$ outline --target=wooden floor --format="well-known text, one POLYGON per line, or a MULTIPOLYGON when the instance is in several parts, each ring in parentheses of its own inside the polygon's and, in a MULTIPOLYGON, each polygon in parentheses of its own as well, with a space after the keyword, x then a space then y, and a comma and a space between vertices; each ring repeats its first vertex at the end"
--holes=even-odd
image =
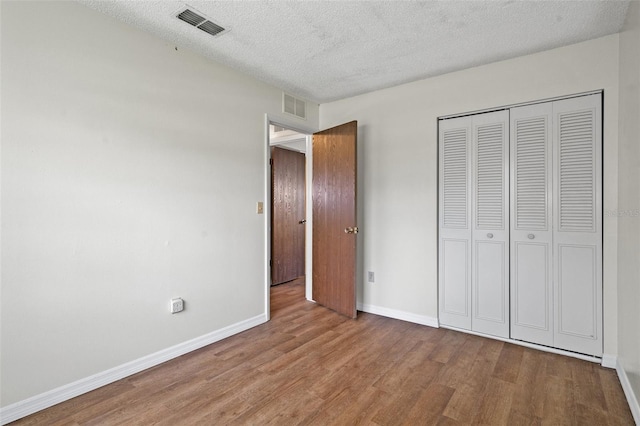
POLYGON ((265 324, 48 409, 14 423, 21 425, 128 425, 132 424, 193 425, 250 424, 254 425, 327 424, 427 425, 480 424, 505 425, 633 425, 633 420, 615 372, 592 363, 443 329, 437 329, 363 313, 354 321, 304 300, 304 284, 298 280, 272 288, 272 320, 265 324))

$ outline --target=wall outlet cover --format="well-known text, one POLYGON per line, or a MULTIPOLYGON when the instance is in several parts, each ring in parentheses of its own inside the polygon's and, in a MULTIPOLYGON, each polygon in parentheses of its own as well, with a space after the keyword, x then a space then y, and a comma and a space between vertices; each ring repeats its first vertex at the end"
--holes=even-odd
POLYGON ((171 299, 170 306, 170 311, 172 314, 180 312, 184 310, 184 302, 182 298, 173 298, 175 299, 171 299))

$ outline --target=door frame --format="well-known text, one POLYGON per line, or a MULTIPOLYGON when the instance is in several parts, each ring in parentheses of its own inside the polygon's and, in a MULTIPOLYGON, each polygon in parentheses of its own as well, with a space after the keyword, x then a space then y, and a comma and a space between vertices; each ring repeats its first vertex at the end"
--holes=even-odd
POLYGON ((306 139, 305 166, 305 189, 306 193, 305 202, 306 217, 305 236, 305 296, 307 300, 312 301, 312 261, 312 235, 313 225, 311 212, 313 207, 312 196, 312 135, 320 130, 312 127, 307 127, 302 123, 293 122, 281 116, 275 117, 265 114, 264 119, 264 193, 264 199, 263 204, 265 233, 264 238, 264 248, 265 252, 264 267, 265 314, 266 320, 270 321, 270 304, 271 270, 270 264, 271 256, 271 245, 272 241, 271 234, 271 219, 272 215, 271 206, 271 170, 270 162, 271 158, 270 133, 269 128, 272 124, 292 130, 305 135, 306 139))

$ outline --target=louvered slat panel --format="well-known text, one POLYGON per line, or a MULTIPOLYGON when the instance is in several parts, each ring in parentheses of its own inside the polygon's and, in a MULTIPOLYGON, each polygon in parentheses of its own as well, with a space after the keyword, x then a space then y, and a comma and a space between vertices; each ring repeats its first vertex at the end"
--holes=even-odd
POLYGON ((590 231, 594 230, 595 202, 594 157, 594 115, 592 110, 585 110, 559 115, 559 225, 561 231, 590 231))
POLYGON ((542 230, 547 228, 547 197, 546 190, 547 184, 546 139, 548 122, 545 117, 516 120, 515 141, 515 193, 515 227, 519 229, 542 230))
POLYGON ((504 225, 504 169, 505 165, 503 156, 504 138, 504 123, 499 123, 490 125, 480 126, 476 129, 477 152, 476 165, 476 226, 480 229, 502 229, 504 225))
POLYGON ((443 154, 444 158, 443 171, 443 211, 444 227, 451 228, 465 228, 467 224, 468 208, 467 203, 468 197, 467 190, 467 175, 468 171, 467 162, 467 143, 468 137, 466 129, 454 129, 444 132, 443 143, 443 154))

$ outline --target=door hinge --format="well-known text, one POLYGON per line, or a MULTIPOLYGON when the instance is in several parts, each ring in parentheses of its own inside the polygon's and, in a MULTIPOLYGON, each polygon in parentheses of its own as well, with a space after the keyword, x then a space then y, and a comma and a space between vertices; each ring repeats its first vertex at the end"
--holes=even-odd
POLYGON ((269 161, 269 164, 272 165, 273 165, 273 159, 272 157, 269 161))
POLYGON ((273 266, 273 262, 271 259, 269 262, 269 266, 272 267, 273 266))

